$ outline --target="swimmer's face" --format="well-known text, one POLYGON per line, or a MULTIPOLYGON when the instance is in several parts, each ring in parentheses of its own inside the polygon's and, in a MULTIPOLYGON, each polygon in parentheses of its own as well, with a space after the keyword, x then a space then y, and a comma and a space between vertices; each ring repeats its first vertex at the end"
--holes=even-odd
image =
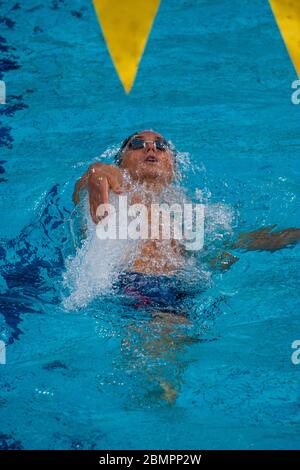
POLYGON ((167 184, 174 178, 174 155, 164 138, 160 134, 150 131, 142 131, 142 132, 134 136, 127 145, 123 154, 122 159, 121 166, 126 169, 132 178, 140 182, 150 182, 155 180, 160 183, 167 184))

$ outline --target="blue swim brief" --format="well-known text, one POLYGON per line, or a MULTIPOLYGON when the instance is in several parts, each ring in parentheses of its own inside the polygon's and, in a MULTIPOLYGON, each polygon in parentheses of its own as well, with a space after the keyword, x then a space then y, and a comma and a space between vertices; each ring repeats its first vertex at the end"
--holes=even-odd
POLYGON ((162 275, 152 275, 135 272, 125 272, 120 274, 117 281, 114 286, 122 294, 126 297, 135 308, 142 308, 153 311, 159 311, 184 314, 183 300, 187 297, 188 293, 182 289, 182 282, 174 276, 162 275))

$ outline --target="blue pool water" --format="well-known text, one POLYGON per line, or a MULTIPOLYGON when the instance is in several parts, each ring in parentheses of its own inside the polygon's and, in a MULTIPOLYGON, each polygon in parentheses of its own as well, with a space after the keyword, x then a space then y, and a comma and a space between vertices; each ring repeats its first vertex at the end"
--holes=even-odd
MULTIPOLYGON (((1 107, 0 159, 1 257, 0 293, 1 297, 0 339, 6 343, 7 365, 0 365, 0 448, 46 449, 132 449, 299 448, 300 417, 299 394, 300 367, 291 364, 292 342, 300 338, 299 315, 299 245, 273 253, 257 252, 234 253, 241 259, 225 274, 205 272, 210 281, 194 296, 190 310, 193 326, 167 332, 151 327, 147 315, 127 306, 108 289, 91 293, 80 283, 78 291, 67 281, 76 271, 76 262, 83 263, 88 277, 89 267, 76 251, 70 224, 72 206, 71 197, 74 183, 90 163, 117 146, 126 135, 140 128, 153 128, 166 135, 182 153, 183 184, 192 199, 196 197, 213 209, 214 216, 207 229, 212 253, 225 237, 275 223, 281 228, 299 226, 299 108, 291 104, 291 82, 297 78, 266 0, 223 0, 162 0, 131 95, 126 96, 111 63, 91 1, 61 0, 14 2, 7 0, 1 2, 1 78, 7 86, 7 105, 1 107), (156 378, 161 377, 176 390, 177 400, 165 400, 156 378)), ((190 272, 190 285, 197 284, 200 266, 190 272)))

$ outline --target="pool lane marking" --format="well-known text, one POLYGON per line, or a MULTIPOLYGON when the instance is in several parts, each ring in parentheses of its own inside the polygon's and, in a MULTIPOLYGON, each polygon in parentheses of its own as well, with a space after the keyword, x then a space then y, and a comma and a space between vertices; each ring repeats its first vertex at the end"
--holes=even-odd
POLYGON ((270 5, 277 23, 288 52, 296 70, 299 78, 300 78, 300 0, 270 0, 270 5))
POLYGON ((146 45, 152 26, 160 5, 160 0, 93 0, 94 7, 100 24, 102 29, 103 35, 113 63, 127 95, 131 91, 146 45))

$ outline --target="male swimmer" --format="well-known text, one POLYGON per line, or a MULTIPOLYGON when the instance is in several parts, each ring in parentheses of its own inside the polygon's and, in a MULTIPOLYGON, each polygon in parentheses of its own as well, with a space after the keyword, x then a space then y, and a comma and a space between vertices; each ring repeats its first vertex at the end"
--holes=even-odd
MULTIPOLYGON (((152 318, 146 329, 133 323, 128 329, 127 335, 122 344, 124 351, 133 356, 135 367, 139 359, 143 358, 146 351, 151 360, 157 358, 156 369, 147 367, 143 359, 140 367, 149 375, 149 380, 159 383, 164 399, 171 404, 175 402, 180 386, 180 380, 170 377, 169 370, 176 370, 176 354, 184 345, 190 343, 191 339, 182 328, 191 324, 185 311, 185 304, 181 302, 190 294, 175 274, 186 264, 185 248, 176 240, 160 240, 159 238, 140 241, 133 259, 125 272, 120 275, 116 287, 134 300, 136 308, 146 308, 151 312, 152 318), (172 364, 172 367, 164 367, 163 364, 172 364), (131 338, 136 334, 140 340, 131 338)), ((90 213, 93 223, 97 224, 108 215, 98 210, 100 205, 109 203, 111 194, 127 194, 130 204, 142 203, 149 208, 150 204, 160 200, 176 178, 176 170, 175 153, 161 134, 147 130, 133 134, 125 139, 115 158, 115 164, 93 163, 76 183, 73 198, 75 205, 79 202, 81 189, 88 190, 90 213)), ((249 250, 264 250, 275 251, 300 240, 300 229, 289 229, 273 232, 273 226, 240 235, 235 242, 226 246, 226 250, 237 248, 249 250)), ((210 260, 211 266, 217 269, 227 269, 239 259, 228 251, 210 260)), ((148 223, 151 228, 151 211, 148 211, 148 223)))
MULTIPOLYGON (((142 203, 149 207, 151 203, 156 202, 165 189, 171 186, 176 176, 175 153, 163 136, 153 131, 145 130, 134 134, 125 139, 115 159, 115 164, 93 163, 84 174, 76 183, 72 199, 76 205, 80 199, 80 191, 85 188, 88 192, 91 218, 96 225, 106 214, 99 216, 97 210, 100 205, 109 203, 111 191, 117 194, 126 193, 130 198, 130 204, 142 203)), ((183 246, 176 240, 149 239, 142 241, 134 259, 126 271, 120 276, 119 284, 127 294, 136 296, 140 304, 151 307, 157 312, 174 317, 174 313, 179 314, 176 321, 180 321, 180 300, 184 297, 185 293, 174 275, 185 264, 185 254, 183 246)), ((264 250, 275 251, 300 240, 300 229, 293 228, 272 232, 273 226, 240 235, 229 247, 251 250, 264 250)), ((227 268, 239 259, 226 250, 222 255, 211 261, 212 267, 227 268)), ((151 216, 149 216, 149 226, 151 226, 151 216)))

